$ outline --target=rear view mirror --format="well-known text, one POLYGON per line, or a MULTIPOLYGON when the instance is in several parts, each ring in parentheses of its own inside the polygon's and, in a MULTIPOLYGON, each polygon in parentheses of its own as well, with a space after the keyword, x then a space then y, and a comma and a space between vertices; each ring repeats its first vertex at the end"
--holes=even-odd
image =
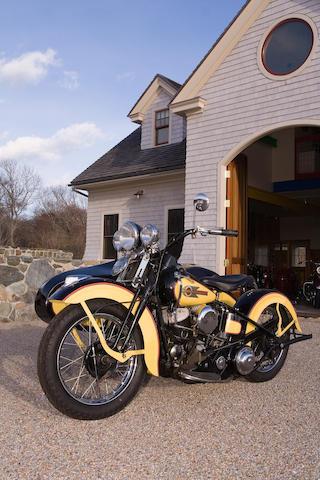
POLYGON ((205 211, 208 209, 209 205, 209 198, 204 194, 200 193, 196 195, 193 202, 196 209, 196 210, 201 211, 205 211))

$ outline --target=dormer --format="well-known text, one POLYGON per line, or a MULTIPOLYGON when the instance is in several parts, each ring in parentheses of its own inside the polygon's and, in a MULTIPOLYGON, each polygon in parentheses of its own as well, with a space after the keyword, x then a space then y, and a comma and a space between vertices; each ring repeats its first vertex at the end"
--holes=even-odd
POLYGON ((140 97, 128 115, 132 121, 141 125, 141 149, 145 149, 180 142, 185 138, 186 132, 185 119, 171 112, 169 108, 170 102, 180 89, 181 85, 162 75, 157 74, 147 88, 140 97))

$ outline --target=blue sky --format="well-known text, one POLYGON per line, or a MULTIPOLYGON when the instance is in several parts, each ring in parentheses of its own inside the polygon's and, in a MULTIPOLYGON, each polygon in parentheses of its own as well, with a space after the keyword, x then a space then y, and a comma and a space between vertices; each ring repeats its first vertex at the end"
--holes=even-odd
POLYGON ((0 21, 0 159, 12 158, 29 165, 33 165, 42 178, 45 185, 67 183, 128 134, 136 127, 127 117, 128 112, 156 73, 161 73, 182 84, 246 1, 244 0, 176 0, 157 2, 153 0, 80 0, 56 1, 38 0, 11 0, 2 3, 0 21))

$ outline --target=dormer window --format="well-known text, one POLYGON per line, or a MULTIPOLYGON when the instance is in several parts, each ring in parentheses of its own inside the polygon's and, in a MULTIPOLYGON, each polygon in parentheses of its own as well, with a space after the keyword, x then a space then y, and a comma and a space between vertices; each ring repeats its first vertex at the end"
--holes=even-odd
POLYGON ((155 143, 156 145, 160 145, 167 144, 169 141, 169 109, 164 109, 166 110, 157 111, 155 114, 155 143))

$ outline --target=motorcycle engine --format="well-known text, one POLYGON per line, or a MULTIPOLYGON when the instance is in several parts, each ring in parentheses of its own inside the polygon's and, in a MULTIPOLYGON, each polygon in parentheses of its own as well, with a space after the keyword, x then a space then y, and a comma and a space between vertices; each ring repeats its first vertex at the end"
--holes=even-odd
POLYGON ((207 335, 212 334, 216 330, 219 325, 219 312, 210 306, 206 305, 201 306, 196 308, 195 312, 196 316, 196 320, 199 330, 203 333, 207 335))
POLYGON ((201 333, 208 335, 213 333, 217 328, 219 324, 219 312, 210 306, 206 305, 202 305, 190 308, 178 308, 172 312, 171 312, 166 309, 162 311, 163 315, 164 323, 168 325, 174 325, 178 323, 182 322, 190 317, 191 323, 196 325, 201 333))
POLYGON ((162 311, 164 323, 168 325, 173 325, 177 323, 181 322, 185 320, 190 316, 190 312, 188 308, 178 308, 171 312, 166 309, 162 311))

